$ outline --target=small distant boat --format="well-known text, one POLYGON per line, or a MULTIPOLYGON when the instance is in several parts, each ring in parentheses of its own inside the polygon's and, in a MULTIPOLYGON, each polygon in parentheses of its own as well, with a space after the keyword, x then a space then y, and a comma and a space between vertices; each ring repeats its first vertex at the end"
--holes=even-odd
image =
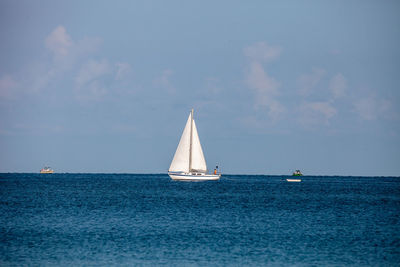
POLYGON ((287 178, 286 181, 289 182, 300 182, 303 180, 299 179, 287 178))
POLYGON ((292 176, 303 176, 303 175, 300 170, 295 170, 297 171, 293 172, 292 176))
POLYGON ((193 108, 190 113, 172 162, 168 171, 170 178, 174 180, 187 181, 195 181, 218 180, 222 175, 217 171, 218 167, 215 168, 213 174, 208 174, 206 163, 200 142, 195 122, 193 118, 193 108))
POLYGON ((40 172, 41 173, 49 174, 54 173, 54 169, 53 171, 50 167, 45 167, 41 169, 40 172))
MULTIPOLYGON (((299 178, 287 178, 286 181, 289 182, 301 182, 301 179, 299 178)), ((303 175, 300 170, 297 170, 293 172, 292 176, 301 176, 303 175)))

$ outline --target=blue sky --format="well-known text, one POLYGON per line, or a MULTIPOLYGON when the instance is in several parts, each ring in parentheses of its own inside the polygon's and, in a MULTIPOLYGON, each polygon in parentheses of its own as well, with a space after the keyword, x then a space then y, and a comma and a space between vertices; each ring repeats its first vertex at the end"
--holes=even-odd
POLYGON ((45 165, 50 165, 58 172, 164 172, 168 169, 190 110, 194 107, 196 121, 208 167, 218 164, 224 173, 255 174, 289 174, 295 169, 300 169, 307 175, 400 175, 400 26, 400 3, 395 1, 201 1, 0 1, 0 154, 0 172, 36 172, 45 165))

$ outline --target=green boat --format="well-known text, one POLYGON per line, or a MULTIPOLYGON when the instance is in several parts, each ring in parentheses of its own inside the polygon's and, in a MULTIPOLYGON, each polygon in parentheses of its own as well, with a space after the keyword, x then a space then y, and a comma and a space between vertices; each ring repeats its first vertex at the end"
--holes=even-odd
POLYGON ((300 170, 295 170, 297 171, 293 172, 292 176, 302 176, 303 175, 300 170))

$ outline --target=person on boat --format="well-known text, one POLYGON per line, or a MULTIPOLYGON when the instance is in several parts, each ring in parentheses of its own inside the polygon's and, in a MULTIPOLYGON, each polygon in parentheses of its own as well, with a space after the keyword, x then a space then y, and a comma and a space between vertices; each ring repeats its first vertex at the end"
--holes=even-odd
POLYGON ((217 173, 218 166, 216 166, 216 168, 214 170, 214 175, 218 174, 217 173))

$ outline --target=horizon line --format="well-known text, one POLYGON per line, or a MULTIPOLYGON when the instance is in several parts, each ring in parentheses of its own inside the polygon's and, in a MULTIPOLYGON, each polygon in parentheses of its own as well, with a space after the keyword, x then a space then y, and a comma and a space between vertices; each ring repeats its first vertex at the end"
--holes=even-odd
MULTIPOLYGON (((133 175, 168 175, 168 173, 148 173, 142 172, 144 173, 138 172, 139 173, 131 172, 54 172, 53 174, 105 174, 110 175, 108 174, 126 175, 124 174, 133 175)), ((304 175, 304 174, 300 177, 319 177, 323 176, 328 177, 387 177, 400 178, 400 174, 399 176, 391 175, 337 175, 333 174, 327 175, 318 174, 304 175)), ((244 174, 222 173, 221 176, 227 176, 225 175, 236 176, 288 176, 292 177, 292 175, 290 174, 244 174)), ((46 174, 42 174, 38 172, 0 172, 0 174, 37 174, 46 175, 46 174)))

